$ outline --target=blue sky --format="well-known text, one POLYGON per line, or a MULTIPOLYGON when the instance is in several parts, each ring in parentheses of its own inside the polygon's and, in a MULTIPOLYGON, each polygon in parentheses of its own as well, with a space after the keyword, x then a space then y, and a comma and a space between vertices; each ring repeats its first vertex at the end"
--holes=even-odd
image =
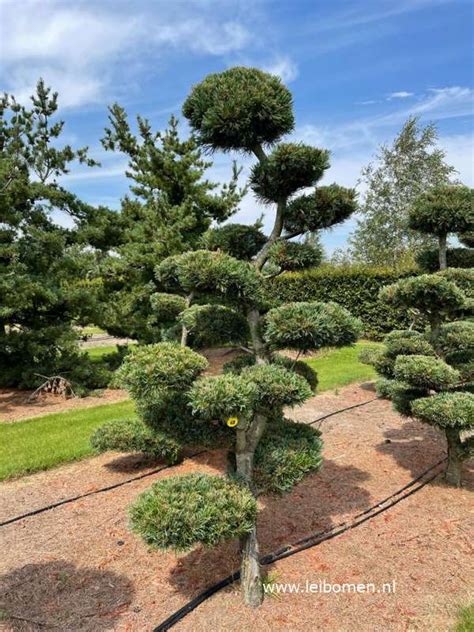
MULTIPOLYGON (((171 113, 178 114, 191 86, 208 74, 236 65, 252 65, 280 75, 294 94, 296 127, 293 137, 332 150, 332 166, 324 179, 354 187, 362 166, 368 162, 381 142, 390 142, 410 114, 418 114, 423 122, 436 121, 442 146, 464 182, 473 186, 473 0, 114 0, 62 1, 0 0, 0 87, 25 100, 40 75, 59 93, 62 118, 66 120, 65 137, 70 143, 90 145, 92 154, 103 163, 100 169, 88 170, 78 167, 63 183, 92 203, 105 204, 117 208, 128 186, 124 174, 125 162, 122 156, 105 153, 98 142, 107 120, 107 105, 117 100, 132 116, 138 113, 148 117, 156 129, 163 128, 171 113)), ((215 155, 211 177, 221 182, 229 178, 231 159, 235 158, 244 166, 244 175, 251 163, 247 157, 215 155)), ((355 223, 352 219, 322 236, 328 252, 343 245, 355 223)), ((264 211, 269 224, 273 211, 260 205, 249 195, 243 202, 237 221, 252 221, 264 211)))

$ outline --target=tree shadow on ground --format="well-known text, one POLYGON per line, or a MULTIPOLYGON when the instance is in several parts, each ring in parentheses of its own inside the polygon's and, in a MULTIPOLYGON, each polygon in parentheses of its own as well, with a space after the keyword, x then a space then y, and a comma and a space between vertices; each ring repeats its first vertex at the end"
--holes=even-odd
POLYGON ((113 472, 128 473, 133 473, 142 470, 166 465, 165 460, 140 453, 128 453, 119 456, 110 461, 105 464, 105 468, 113 472))
MULTIPOLYGON (((264 555, 311 534, 327 529, 370 506, 373 501, 368 491, 359 485, 370 478, 367 473, 352 466, 338 465, 335 461, 325 460, 322 469, 319 473, 309 476, 290 493, 283 496, 269 495, 261 498, 262 507, 258 517, 258 532, 260 547, 260 554, 264 555)), ((198 548, 185 555, 179 557, 176 565, 170 573, 170 583, 182 594, 191 597, 239 568, 240 558, 238 544, 235 540, 211 549, 198 548)))
POLYGON ((88 568, 77 568, 69 562, 59 560, 55 561, 26 565, 0 577, 0 610, 3 620, 8 622, 10 629, 16 632, 53 628, 64 630, 79 630, 83 632, 98 632, 113 629, 121 613, 128 607, 134 595, 132 584, 127 577, 108 571, 104 571, 88 568))
MULTIPOLYGON (((375 447, 378 451, 393 458, 402 468, 409 471, 414 478, 447 455, 446 441, 443 432, 413 419, 407 418, 401 427, 390 429, 384 432, 385 441, 375 447)), ((470 463, 464 462, 465 487, 473 489, 474 473, 470 463)), ((442 475, 431 482, 432 485, 445 485, 442 475)))

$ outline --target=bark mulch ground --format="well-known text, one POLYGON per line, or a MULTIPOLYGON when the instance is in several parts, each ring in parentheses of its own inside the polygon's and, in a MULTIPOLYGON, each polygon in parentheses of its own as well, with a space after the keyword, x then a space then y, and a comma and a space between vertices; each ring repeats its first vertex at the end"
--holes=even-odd
MULTIPOLYGON (((327 594, 300 592, 267 599, 258 611, 242 606, 237 587, 231 587, 212 597, 176 626, 176 631, 239 631, 243 629, 305 631, 450 630, 458 607, 472 601, 472 533, 474 472, 466 466, 464 489, 449 489, 439 479, 363 525, 321 545, 278 562, 269 569, 278 582, 305 586, 307 582, 375 584, 376 592, 327 594), (395 593, 377 592, 383 584, 395 582, 395 593)), ((218 450, 185 460, 181 465, 106 493, 95 495, 0 529, 0 613, 3 618, 0 629, 11 631, 55 629, 71 631, 148 631, 197 594, 238 567, 237 543, 228 543, 209 551, 200 548, 181 556, 149 550, 127 527, 127 508, 141 491, 160 478, 189 471, 224 472, 226 456, 218 450)), ((303 482, 290 495, 263 497, 259 519, 259 537, 263 554, 347 519, 397 490, 444 455, 444 440, 432 429, 413 421, 402 421, 387 402, 380 400, 331 418, 321 424, 325 446, 323 469, 303 482)), ((1 516, 3 520, 42 505, 129 478, 159 465, 128 456, 111 453, 1 484, 1 516)), ((373 393, 362 385, 318 395, 291 415, 306 422, 325 413, 373 398, 373 393)))

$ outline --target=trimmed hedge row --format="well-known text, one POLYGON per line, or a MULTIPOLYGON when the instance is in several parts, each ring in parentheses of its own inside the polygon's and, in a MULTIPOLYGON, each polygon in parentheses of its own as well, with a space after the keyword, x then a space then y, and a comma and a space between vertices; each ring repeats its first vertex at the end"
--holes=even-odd
POLYGON ((325 265, 305 272, 286 273, 269 281, 269 291, 273 300, 280 304, 293 301, 333 301, 346 308, 363 322, 364 329, 363 334, 366 338, 377 340, 394 329, 406 329, 411 323, 410 315, 400 313, 378 299, 379 290, 384 286, 394 283, 402 278, 417 275, 414 269, 399 271, 389 268, 358 266, 349 266, 333 267, 325 265))

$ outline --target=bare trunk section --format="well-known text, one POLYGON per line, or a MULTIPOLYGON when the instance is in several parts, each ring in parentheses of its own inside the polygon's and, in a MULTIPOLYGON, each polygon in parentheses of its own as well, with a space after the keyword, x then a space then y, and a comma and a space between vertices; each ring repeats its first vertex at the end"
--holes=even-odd
POLYGON ((448 462, 445 474, 445 479, 447 483, 455 487, 461 487, 463 454, 462 445, 460 439, 460 434, 458 430, 452 429, 445 429, 448 448, 448 462))
MULTIPOLYGON (((258 607, 264 600, 261 572, 259 561, 259 551, 256 526, 255 524, 252 531, 241 539, 241 590, 244 603, 251 607, 258 607)), ((236 444, 236 469, 237 473, 247 485, 253 493, 253 470, 255 450, 266 426, 266 417, 257 413, 247 429, 237 429, 236 444)))
POLYGON ((251 531, 243 540, 242 545, 241 578, 241 588, 243 599, 245 604, 251 607, 257 607, 261 605, 264 597, 259 559, 259 550, 255 525, 251 531))
POLYGON ((447 234, 439 235, 439 267, 441 271, 447 268, 447 234))
POLYGON ((257 308, 251 308, 247 313, 247 319, 249 326, 253 350, 256 356, 257 365, 264 363, 267 355, 264 343, 261 338, 259 329, 260 319, 260 314, 257 308))
MULTIPOLYGON (((185 325, 183 323, 182 327, 181 336, 181 343, 180 343, 183 347, 187 345, 188 336, 189 332, 185 325)), ((191 292, 186 298, 186 305, 185 309, 189 308, 191 305, 192 301, 194 297, 194 292, 191 292)))

